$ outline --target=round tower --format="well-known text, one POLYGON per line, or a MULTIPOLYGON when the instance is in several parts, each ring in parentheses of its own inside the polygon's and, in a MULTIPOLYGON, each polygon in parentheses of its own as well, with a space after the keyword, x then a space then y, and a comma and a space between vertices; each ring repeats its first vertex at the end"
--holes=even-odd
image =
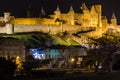
POLYGON ((88 13, 89 13, 89 9, 87 7, 85 3, 83 3, 81 9, 83 10, 83 14, 88 13))
POLYGON ((71 5, 70 10, 71 11, 69 11, 71 19, 70 18, 71 22, 71 25, 75 25, 74 16, 74 11, 71 5))
POLYGON ((6 26, 6 31, 7 29, 6 33, 9 34, 13 34, 14 32, 14 28, 13 24, 7 23, 6 26))
POLYGON ((54 11, 55 15, 55 19, 59 19, 60 21, 61 17, 61 12, 59 8, 59 6, 57 6, 57 8, 55 12, 54 11))
POLYGON ((105 15, 103 18, 102 16, 102 27, 107 27, 107 19, 105 15))
POLYGON ((111 19, 111 23, 114 27, 115 26, 117 25, 117 21, 114 13, 113 12, 111 19))
POLYGON ((9 22, 10 18, 10 13, 9 12, 5 12, 4 15, 4 19, 5 23, 8 22, 9 22))
POLYGON ((101 15, 102 12, 101 7, 102 9, 101 5, 95 5, 96 11, 98 14, 98 27, 102 27, 101 18, 102 18, 101 15))
POLYGON ((90 16, 90 12, 85 3, 83 3, 81 8, 82 10, 82 16, 83 14, 82 19, 82 26, 89 26, 90 24, 90 19, 91 21, 90 16))

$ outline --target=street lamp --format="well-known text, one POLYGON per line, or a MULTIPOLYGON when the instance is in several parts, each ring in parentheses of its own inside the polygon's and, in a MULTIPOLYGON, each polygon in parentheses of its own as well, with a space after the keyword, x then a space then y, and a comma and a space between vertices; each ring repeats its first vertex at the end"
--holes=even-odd
POLYGON ((76 60, 73 58, 71 58, 71 62, 74 62, 76 60))

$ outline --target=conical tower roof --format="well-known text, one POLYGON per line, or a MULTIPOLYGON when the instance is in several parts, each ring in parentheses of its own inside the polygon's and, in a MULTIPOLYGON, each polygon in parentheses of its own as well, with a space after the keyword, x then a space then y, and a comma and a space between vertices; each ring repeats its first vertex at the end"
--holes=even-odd
POLYGON ((46 15, 46 14, 43 8, 41 8, 41 14, 46 15))
POLYGON ((70 7, 70 11, 74 11, 72 5, 70 7))
POLYGON ((82 9, 84 10, 88 10, 88 9, 85 3, 82 4, 82 9))
POLYGON ((113 12, 111 19, 116 19, 115 13, 113 12))
POLYGON ((56 11, 60 11, 59 6, 58 4, 56 10, 56 11))
POLYGON ((46 15, 46 14, 43 8, 41 8, 39 15, 39 17, 42 17, 46 15))
POLYGON ((92 12, 96 12, 94 5, 93 4, 90 11, 92 12))

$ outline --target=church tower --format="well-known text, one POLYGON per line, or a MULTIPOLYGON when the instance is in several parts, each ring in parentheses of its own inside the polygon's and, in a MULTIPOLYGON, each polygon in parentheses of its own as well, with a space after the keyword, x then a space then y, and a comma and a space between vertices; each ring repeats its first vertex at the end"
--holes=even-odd
POLYGON ((69 11, 71 23, 71 25, 75 25, 74 16, 75 13, 72 6, 71 6, 69 11))
POLYGON ((117 21, 114 13, 113 12, 111 19, 111 23, 114 27, 115 26, 117 25, 117 21))

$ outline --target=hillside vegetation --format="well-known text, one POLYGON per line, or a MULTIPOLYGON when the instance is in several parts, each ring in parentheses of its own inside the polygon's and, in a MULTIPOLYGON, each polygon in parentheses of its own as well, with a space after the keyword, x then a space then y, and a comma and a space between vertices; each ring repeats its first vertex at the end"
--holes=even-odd
POLYGON ((67 46, 74 45, 80 45, 80 44, 71 38, 68 33, 60 33, 55 35, 44 33, 34 32, 30 32, 32 33, 26 33, 12 34, 8 35, 4 34, 1 34, 1 37, 10 37, 17 38, 23 40, 26 47, 30 48, 34 48, 42 46, 46 46, 59 45, 63 45, 67 46))

